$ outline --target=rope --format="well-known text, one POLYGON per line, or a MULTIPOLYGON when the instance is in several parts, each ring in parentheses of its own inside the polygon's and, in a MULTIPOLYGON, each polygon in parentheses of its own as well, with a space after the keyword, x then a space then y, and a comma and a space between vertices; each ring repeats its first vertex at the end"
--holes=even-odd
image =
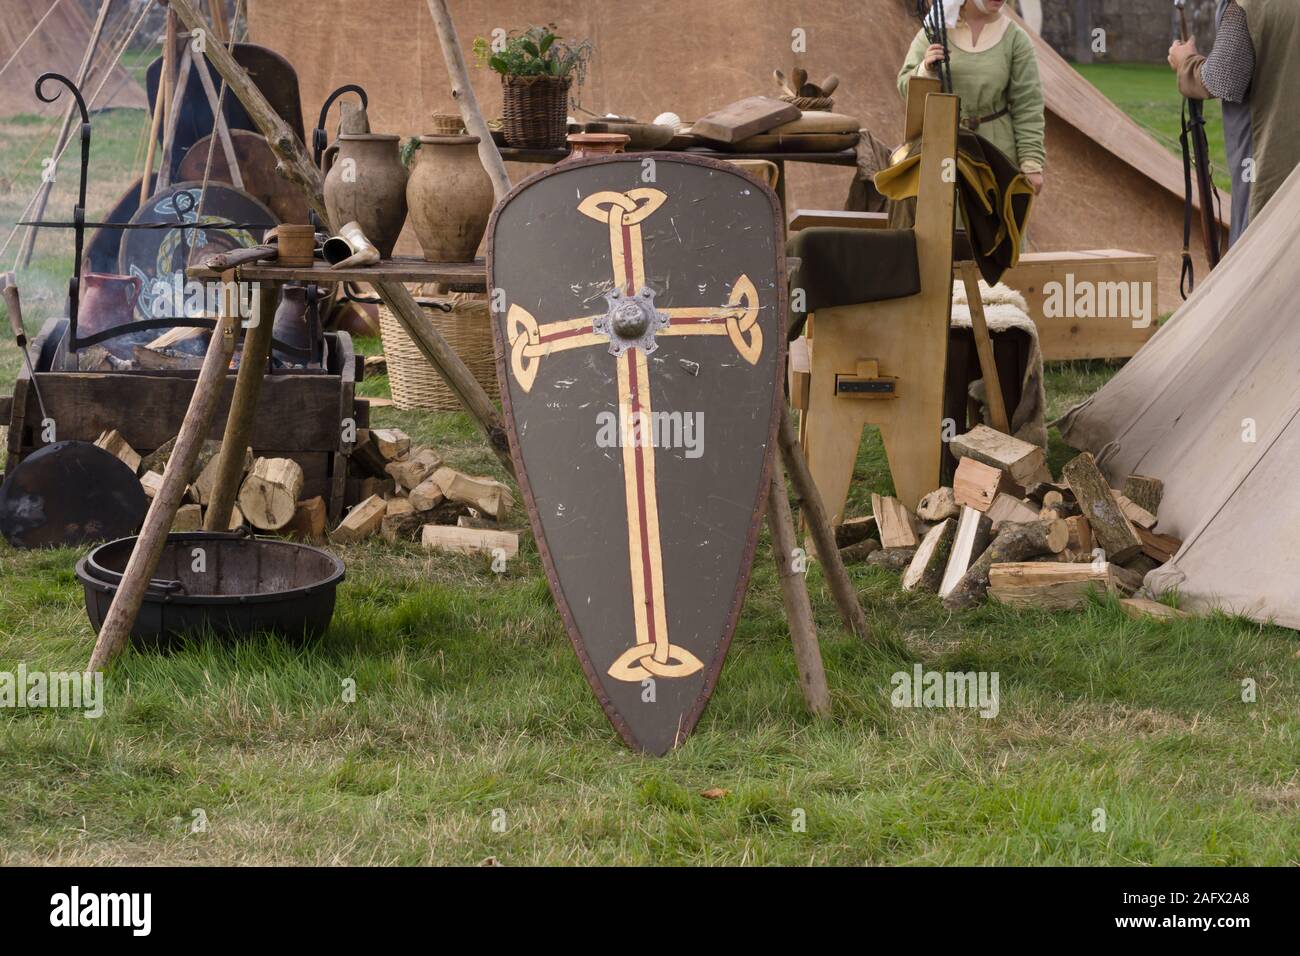
POLYGON ((21 51, 32 38, 40 29, 47 19, 48 19, 63 0, 54 0, 48 11, 46 12, 27 36, 18 46, 10 57, 0 69, 0 77, 9 67, 16 59, 21 51))

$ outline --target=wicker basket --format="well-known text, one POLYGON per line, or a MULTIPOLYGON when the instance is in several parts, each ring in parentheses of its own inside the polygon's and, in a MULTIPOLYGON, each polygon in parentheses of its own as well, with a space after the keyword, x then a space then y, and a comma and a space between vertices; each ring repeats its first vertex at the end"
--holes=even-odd
MULTIPOLYGON (((440 375, 428 362, 387 307, 381 305, 379 312, 381 334, 393 398, 397 409, 459 410, 462 406, 440 375)), ((482 299, 469 299, 452 295, 454 306, 450 313, 433 306, 422 307, 426 318, 454 349, 474 377, 494 401, 499 397, 488 302, 482 299)))
POLYGON ((503 104, 502 127, 508 145, 515 148, 544 149, 564 148, 566 144, 568 92, 572 81, 572 77, 528 76, 502 76, 503 104))

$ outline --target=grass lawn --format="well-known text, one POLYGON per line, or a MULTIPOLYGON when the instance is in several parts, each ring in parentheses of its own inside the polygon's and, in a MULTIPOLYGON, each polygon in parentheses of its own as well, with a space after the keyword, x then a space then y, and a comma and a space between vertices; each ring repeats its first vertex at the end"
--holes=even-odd
MULTIPOLYGON (((1112 601, 1095 600, 1081 614, 1014 612, 993 605, 952 616, 933 597, 904 594, 894 574, 859 565, 851 569, 874 632, 869 644, 845 633, 817 569, 808 576, 836 713, 827 721, 810 718, 800 696, 766 531, 732 652, 712 703, 688 745, 664 759, 639 758, 621 746, 585 683, 553 604, 530 535, 506 574, 493 574, 486 560, 426 555, 416 547, 376 543, 337 549, 349 565, 332 630, 310 649, 261 636, 234 647, 199 641, 170 654, 127 653, 106 677, 106 714, 96 721, 66 712, 0 710, 0 863, 442 863, 895 864, 1300 864, 1300 787, 1296 758, 1300 719, 1300 643, 1293 632, 1219 617, 1160 624, 1130 621, 1112 601), (890 677, 917 662, 929 669, 998 672, 1002 699, 995 719, 967 711, 893 708, 890 677), (1258 701, 1241 702, 1246 677, 1258 685, 1258 701), (720 800, 700 796, 714 786, 728 791, 720 800)), ((0 543, 0 669, 78 670, 94 641, 73 571, 76 552, 15 553, 0 543)), ((374 417, 438 448, 456 468, 504 477, 465 415, 380 411, 374 417)), ((139 114, 117 114, 97 121, 93 215, 124 189, 139 141, 139 114)), ((44 237, 34 269, 23 275, 31 328, 59 308, 70 252, 58 238, 44 237)), ((0 125, 0 223, 14 221, 33 182, 11 172, 35 145, 39 124, 0 125)), ((1104 384, 1113 366, 1077 362, 1048 370, 1049 399, 1053 416, 1104 384)), ((879 443, 870 435, 861 452, 851 511, 864 513, 870 492, 890 485, 879 443)), ((1093 68, 1087 74, 1117 97, 1128 68, 1093 68)), ((0 383, 7 389, 19 361, 11 343, 0 345, 0 383)), ((1143 86, 1125 106, 1139 114, 1160 92, 1143 86)), ((64 212, 72 187, 62 178, 50 208, 64 212)), ((1072 454, 1053 434, 1054 470, 1072 454)), ((387 394, 380 377, 362 384, 365 394, 387 394)))

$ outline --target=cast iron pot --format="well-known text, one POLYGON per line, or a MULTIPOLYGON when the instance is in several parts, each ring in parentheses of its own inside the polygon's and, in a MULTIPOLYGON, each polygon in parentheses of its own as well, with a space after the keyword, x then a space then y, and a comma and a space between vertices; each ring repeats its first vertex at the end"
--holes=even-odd
MULTIPOLYGON (((165 644, 179 637, 210 631, 222 637, 240 637, 259 632, 270 632, 305 641, 321 636, 333 617, 337 586, 346 575, 342 560, 318 548, 282 540, 255 538, 239 533, 191 532, 169 534, 131 635, 139 646, 165 644)), ((92 550, 77 563, 76 573, 84 588, 88 617, 97 633, 103 624, 136 541, 134 536, 111 541, 92 550)))

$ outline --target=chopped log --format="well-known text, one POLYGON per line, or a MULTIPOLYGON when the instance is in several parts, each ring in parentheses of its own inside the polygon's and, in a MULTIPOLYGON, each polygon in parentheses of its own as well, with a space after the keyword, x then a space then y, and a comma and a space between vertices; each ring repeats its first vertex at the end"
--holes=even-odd
POLYGON ((1158 478, 1139 475, 1130 475, 1125 481, 1121 490, 1122 494, 1135 504, 1151 514, 1158 516, 1159 510, 1163 495, 1163 481, 1158 478))
POLYGON ((949 442, 949 448, 953 456, 959 458, 969 457, 987 465, 1003 470, 1018 484, 1027 485, 1043 482, 1050 482, 1052 477, 1043 448, 997 431, 985 425, 978 425, 966 434, 957 436, 949 442))
POLYGON ((902 578, 902 589, 909 591, 917 590, 930 593, 936 593, 946 569, 958 522, 956 518, 947 518, 934 526, 923 538, 910 565, 902 578))
POLYGON ((988 509, 986 513, 992 522, 992 528, 996 532, 1004 522, 1009 521, 1021 523, 1037 520, 1040 516, 1039 512, 1022 501, 1007 494, 999 494, 988 509))
POLYGON ((442 466, 442 458, 431 449, 421 448, 411 454, 407 459, 388 463, 385 468, 386 473, 393 478, 399 487, 411 491, 442 466))
POLYGON ((382 520, 381 531, 383 538, 391 544, 401 540, 414 540, 419 534, 421 529, 426 522, 425 518, 417 509, 410 498, 393 497, 388 500, 386 510, 382 520))
POLYGON ((835 528, 835 536, 837 547, 843 549, 878 535, 877 525, 874 516, 849 518, 835 528))
POLYGON ((1108 559, 1118 562, 1130 557, 1141 549, 1141 541, 1133 525, 1120 508, 1090 453, 1084 452, 1063 467, 1063 476, 1076 498, 1091 528, 1096 547, 1102 548, 1108 559))
POLYGON ((1173 536, 1157 533, 1137 525, 1136 529, 1142 544, 1142 552, 1146 555, 1160 564, 1164 564, 1171 560, 1182 546, 1182 540, 1173 536))
POLYGON ((330 536, 331 541, 341 544, 357 543, 370 537, 380 530, 387 508, 387 503, 379 496, 372 496, 352 508, 330 536))
POLYGON ((321 543, 326 540, 327 524, 327 508, 323 498, 319 496, 313 498, 297 502, 293 519, 279 532, 284 535, 299 538, 308 542, 321 543))
POLYGON ((1144 620, 1153 619, 1162 623, 1180 619, 1184 619, 1194 617, 1188 612, 1174 608, 1168 605, 1147 599, 1134 597, 1122 599, 1119 603, 1123 612, 1127 616, 1136 620, 1144 620))
POLYGON ((136 344, 132 350, 132 363, 136 369, 147 371, 169 371, 196 369, 202 362, 202 356, 171 349, 153 349, 136 344))
POLYGON ((1015 563, 1046 554, 1056 554, 1063 550, 1068 539, 1068 530, 1063 520, 1047 521, 1040 520, 1021 524, 1006 523, 983 554, 967 570, 960 581, 944 599, 944 606, 950 610, 963 610, 974 606, 982 601, 988 589, 990 568, 996 564, 1015 563))
MULTIPOLYGON (((237 530, 245 525, 245 518, 237 505, 232 505, 228 522, 227 531, 233 531, 237 530)), ((205 526, 206 524, 206 510, 204 514, 205 526)))
POLYGON ((1111 561, 1110 565, 1111 573, 1116 585, 1117 592, 1125 596, 1131 596, 1143 586, 1145 575, 1148 571, 1135 571, 1132 567, 1120 566, 1111 561))
POLYGON ((1018 499, 1024 495, 1024 489, 1001 470, 969 457, 960 459, 954 478, 954 493, 957 504, 970 507, 985 513, 998 495, 1004 493, 1018 499))
POLYGON ((147 497, 151 499, 155 498, 162 488, 163 476, 160 472, 150 471, 145 473, 140 477, 140 482, 147 497))
POLYGON ((1125 593, 1125 586, 1116 575, 1114 566, 1107 563, 1096 564, 1023 562, 1019 563, 998 563, 990 566, 988 595, 1001 603, 1017 607, 1030 607, 1045 610, 1068 610, 1080 608, 1086 603, 1089 593, 1095 591, 1110 594, 1125 593))
POLYGON ((1093 540, 1090 526, 1086 517, 1081 515, 1065 518, 1069 534, 1067 549, 1076 554, 1091 556, 1093 548, 1093 540))
POLYGON ((377 478, 387 478, 386 468, 389 462, 381 453, 377 441, 373 438, 371 430, 366 428, 357 428, 356 439, 349 456, 354 473, 377 478))
POLYGON ((365 378, 368 379, 372 376, 387 374, 388 370, 388 362, 384 354, 366 356, 364 360, 364 366, 365 378))
POLYGON ((152 350, 167 349, 190 339, 205 336, 210 334, 209 330, 198 327, 178 326, 167 330, 151 341, 146 343, 145 347, 152 350))
POLYGON ((1157 519, 1154 514, 1139 506, 1120 492, 1115 492, 1114 497, 1123 513, 1136 528, 1149 530, 1155 527, 1157 519))
POLYGON ((172 522, 171 531, 176 532, 190 532, 202 530, 203 517, 201 505, 193 504, 187 504, 179 507, 172 522))
POLYGON ((106 372, 128 370, 132 367, 129 361, 119 359, 101 346, 94 345, 80 350, 77 355, 78 371, 85 372, 106 372))
POLYGON ((412 447, 410 438, 401 429, 370 429, 369 436, 376 447, 379 454, 384 458, 385 462, 390 462, 403 459, 409 456, 412 447))
POLYGON ((876 567, 881 567, 894 572, 903 572, 910 566, 917 552, 918 547, 896 547, 892 548, 883 548, 870 553, 867 557, 867 563, 876 567))
POLYGON ((959 519, 947 566, 939 588, 940 596, 946 598, 958 585, 971 565, 984 553, 992 539, 992 522, 989 517, 973 508, 965 507, 959 519))
POLYGON ((455 523, 457 527, 485 530, 509 530, 507 529, 501 529, 498 523, 492 520, 472 515, 467 514, 457 516, 455 523))
POLYGON ((915 548, 919 543, 912 514, 897 498, 873 494, 871 498, 873 515, 880 533, 880 540, 884 549, 905 548, 915 548))
POLYGON ((921 520, 932 524, 936 524, 950 518, 954 519, 959 518, 961 510, 956 501, 953 489, 948 487, 941 487, 923 497, 919 503, 916 516, 921 520))
POLYGON ((105 449, 118 458, 131 469, 133 473, 138 473, 143 458, 137 453, 117 430, 103 431, 94 444, 98 447, 105 449))
POLYGON ((433 475, 447 500, 469 505, 482 513, 500 520, 508 516, 515 502, 509 488, 501 482, 489 478, 468 476, 449 468, 441 468, 433 475))
POLYGON ((881 550, 880 542, 875 538, 868 538, 840 550, 841 563, 845 565, 862 562, 869 559, 872 554, 881 550))
POLYGON ((1114 562, 1117 567, 1122 567, 1142 578, 1156 568, 1160 567, 1162 563, 1150 557, 1143 552, 1139 552, 1127 558, 1122 562, 1114 562))
POLYGON ((392 478, 369 477, 364 479, 360 482, 357 500, 363 500, 376 494, 383 499, 395 494, 400 494, 404 493, 392 478))
POLYGON ((147 455, 143 457, 140 468, 143 472, 156 471, 161 474, 164 470, 176 443, 176 439, 172 438, 147 455))
MULTIPOLYGON (((206 506, 211 505, 213 492, 220 473, 221 459, 220 454, 213 454, 193 482, 191 488, 191 493, 200 504, 206 506)), ((252 468, 254 461, 254 456, 251 448, 246 448, 242 468, 237 469, 237 481, 242 482, 244 478, 252 468)))
POLYGON ((421 538, 422 545, 425 549, 450 551, 462 553, 477 553, 492 554, 498 549, 502 549, 507 560, 518 554, 518 534, 513 532, 472 529, 455 526, 430 524, 423 527, 421 538))
POLYGON ((237 502, 239 508, 254 527, 266 531, 276 531, 288 524, 294 516, 304 481, 303 469, 295 460, 284 458, 258 458, 254 462, 238 493, 237 502))
POLYGON ((450 469, 440 469, 410 491, 409 496, 413 511, 418 512, 431 510, 443 502, 446 496, 439 481, 439 475, 450 469))
POLYGON ((1062 494, 1065 500, 1073 500, 1073 494, 1066 485, 1049 482, 1041 482, 1027 486, 1024 497, 1031 500, 1041 506, 1048 492, 1054 491, 1062 494))

